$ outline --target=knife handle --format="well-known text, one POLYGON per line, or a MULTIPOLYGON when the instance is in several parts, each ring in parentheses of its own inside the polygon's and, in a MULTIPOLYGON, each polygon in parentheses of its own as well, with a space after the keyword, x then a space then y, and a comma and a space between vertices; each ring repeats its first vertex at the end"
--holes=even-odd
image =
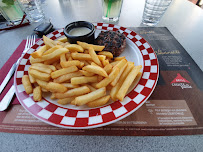
POLYGON ((6 110, 10 103, 12 99, 14 94, 15 94, 15 88, 13 84, 12 86, 2 100, 1 99, 0 106, 0 111, 2 111, 6 110))
POLYGON ((4 89, 6 85, 9 81, 13 74, 16 68, 16 64, 15 62, 9 71, 7 75, 0 86, 0 95, 1 93, 4 89))

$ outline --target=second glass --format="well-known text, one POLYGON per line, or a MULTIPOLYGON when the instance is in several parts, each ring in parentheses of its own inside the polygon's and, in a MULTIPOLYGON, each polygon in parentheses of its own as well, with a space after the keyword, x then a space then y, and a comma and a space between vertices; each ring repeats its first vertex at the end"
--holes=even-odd
POLYGON ((102 0, 103 10, 103 15, 102 17, 105 22, 117 22, 119 19, 122 6, 123 0, 102 0))
POLYGON ((148 26, 154 26, 159 23, 160 20, 166 11, 170 4, 172 0, 145 0, 145 6, 143 14, 142 23, 148 26))

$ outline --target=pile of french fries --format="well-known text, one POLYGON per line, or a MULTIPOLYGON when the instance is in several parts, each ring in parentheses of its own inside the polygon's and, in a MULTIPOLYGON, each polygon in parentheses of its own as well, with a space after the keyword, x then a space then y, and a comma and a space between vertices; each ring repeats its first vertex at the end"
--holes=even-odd
POLYGON ((24 87, 27 94, 33 93, 33 97, 34 101, 42 101, 42 92, 51 92, 51 99, 57 99, 57 103, 64 105, 68 104, 72 104, 77 106, 86 105, 90 107, 96 107, 101 106, 105 104, 111 99, 114 101, 118 100, 122 101, 124 98, 129 88, 138 74, 139 76, 142 65, 134 66, 134 63, 126 60, 125 57, 119 57, 113 58, 112 53, 104 51, 103 52, 104 46, 89 44, 82 42, 77 41, 77 44, 70 44, 65 36, 64 37, 54 41, 43 35, 43 40, 45 45, 41 47, 36 51, 31 54, 30 62, 31 64, 28 71, 28 75, 23 75, 22 82, 24 87))

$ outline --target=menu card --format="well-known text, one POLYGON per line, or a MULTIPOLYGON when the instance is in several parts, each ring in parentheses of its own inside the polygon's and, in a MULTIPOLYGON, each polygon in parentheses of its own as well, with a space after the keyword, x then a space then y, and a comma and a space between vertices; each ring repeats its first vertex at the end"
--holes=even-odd
POLYGON ((139 27, 135 28, 130 28, 147 40, 154 50, 157 55, 159 61, 160 69, 159 73, 160 73, 157 85, 154 91, 150 97, 142 107, 129 116, 113 124, 107 126, 91 129, 81 129, 77 130, 60 128, 48 125, 33 117, 19 104, 13 105, 6 111, 0 113, 0 131, 3 132, 35 134, 68 135, 96 135, 141 136, 155 136, 186 135, 203 134, 203 115, 202 111, 203 107, 203 73, 186 51, 170 32, 166 27, 139 27))

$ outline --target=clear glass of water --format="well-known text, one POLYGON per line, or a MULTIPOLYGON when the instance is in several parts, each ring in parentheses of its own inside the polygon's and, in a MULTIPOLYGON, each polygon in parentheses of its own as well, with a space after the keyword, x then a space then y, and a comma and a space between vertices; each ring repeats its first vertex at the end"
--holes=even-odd
POLYGON ((119 19, 122 6, 123 0, 102 0, 103 12, 103 14, 102 19, 106 22, 117 22, 119 19))
POLYGON ((25 12, 27 14, 28 18, 31 22, 38 22, 44 19, 45 19, 45 15, 43 10, 42 9, 42 4, 41 0, 18 0, 18 1, 20 4, 22 8, 25 12))
POLYGON ((154 26, 158 24, 165 12, 169 6, 172 0, 145 0, 145 6, 143 14, 142 23, 143 24, 147 25, 148 26, 154 26))
POLYGON ((6 1, 0 0, 0 11, 3 16, 6 20, 12 24, 16 25, 20 23, 23 17, 24 13, 21 9, 21 8, 18 3, 17 1, 13 0, 6 1))

